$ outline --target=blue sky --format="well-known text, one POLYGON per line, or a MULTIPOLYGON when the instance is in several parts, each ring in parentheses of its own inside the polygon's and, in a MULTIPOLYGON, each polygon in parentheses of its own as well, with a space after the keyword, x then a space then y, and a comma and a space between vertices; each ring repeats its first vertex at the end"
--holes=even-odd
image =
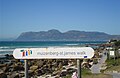
POLYGON ((105 32, 109 34, 111 34, 120 35, 120 0, 0 0, 0 39, 9 38, 15 38, 19 36, 20 34, 20 33, 28 31, 46 31, 50 29, 57 29, 63 32, 70 30, 90 31, 96 31, 105 32))

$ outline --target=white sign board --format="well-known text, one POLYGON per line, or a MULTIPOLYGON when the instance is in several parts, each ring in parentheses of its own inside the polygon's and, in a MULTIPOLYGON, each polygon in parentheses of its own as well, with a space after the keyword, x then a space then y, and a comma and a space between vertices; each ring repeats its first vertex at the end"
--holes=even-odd
POLYGON ((114 56, 114 51, 110 51, 110 55, 113 56, 114 56))
POLYGON ((84 59, 84 58, 88 59, 93 57, 94 55, 94 50, 90 47, 49 47, 47 48, 19 48, 14 50, 13 54, 14 58, 19 59, 84 59))

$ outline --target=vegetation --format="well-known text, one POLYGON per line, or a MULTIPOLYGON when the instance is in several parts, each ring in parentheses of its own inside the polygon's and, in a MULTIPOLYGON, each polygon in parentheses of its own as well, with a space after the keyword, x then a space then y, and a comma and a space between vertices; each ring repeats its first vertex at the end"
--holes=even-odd
POLYGON ((117 60, 120 60, 120 59, 116 59, 110 58, 111 59, 107 60, 106 61, 108 67, 111 66, 115 66, 120 65, 118 62, 120 62, 117 60))
POLYGON ((120 47, 120 40, 116 41, 114 42, 116 43, 114 43, 116 47, 120 47))
MULTIPOLYGON (((83 69, 82 67, 82 73, 81 71, 82 75, 82 78, 112 78, 112 76, 111 75, 103 74, 92 74, 89 69, 83 69)), ((72 75, 67 75, 69 76, 62 77, 65 78, 71 78, 72 75)))
POLYGON ((110 60, 106 60, 107 66, 108 68, 104 71, 120 71, 120 58, 116 59, 115 60, 111 58, 110 60))
POLYGON ((107 74, 92 74, 90 75, 86 75, 81 78, 112 78, 112 76, 107 74))
POLYGON ((111 75, 103 74, 104 73, 100 74, 92 74, 90 70, 88 69, 82 69, 82 78, 112 78, 112 76, 111 75))
POLYGON ((62 77, 65 78, 71 78, 71 75, 67 75, 69 76, 62 77))
POLYGON ((82 67, 82 72, 81 72, 83 76, 86 75, 91 75, 92 74, 90 70, 88 69, 83 69, 82 67))
MULTIPOLYGON (((112 76, 111 75, 103 74, 92 74, 90 75, 82 75, 82 78, 112 78, 112 76)), ((62 78, 71 78, 71 75, 67 76, 62 78)))

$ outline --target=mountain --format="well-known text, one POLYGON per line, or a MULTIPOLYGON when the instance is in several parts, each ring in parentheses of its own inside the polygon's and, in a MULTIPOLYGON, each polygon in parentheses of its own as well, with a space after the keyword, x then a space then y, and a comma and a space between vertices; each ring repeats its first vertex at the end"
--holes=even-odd
POLYGON ((51 30, 46 31, 34 32, 25 32, 20 35, 16 40, 17 41, 104 41, 112 39, 120 39, 120 35, 113 35, 107 34, 103 32, 88 32, 82 31, 72 30, 65 32, 63 32, 63 33, 58 30, 53 29, 51 30))

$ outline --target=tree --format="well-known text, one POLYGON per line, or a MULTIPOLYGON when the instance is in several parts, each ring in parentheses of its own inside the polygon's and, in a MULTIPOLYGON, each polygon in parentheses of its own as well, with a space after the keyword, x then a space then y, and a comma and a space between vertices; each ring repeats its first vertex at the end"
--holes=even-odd
POLYGON ((114 43, 116 47, 120 47, 120 40, 118 41, 117 41, 114 43))

